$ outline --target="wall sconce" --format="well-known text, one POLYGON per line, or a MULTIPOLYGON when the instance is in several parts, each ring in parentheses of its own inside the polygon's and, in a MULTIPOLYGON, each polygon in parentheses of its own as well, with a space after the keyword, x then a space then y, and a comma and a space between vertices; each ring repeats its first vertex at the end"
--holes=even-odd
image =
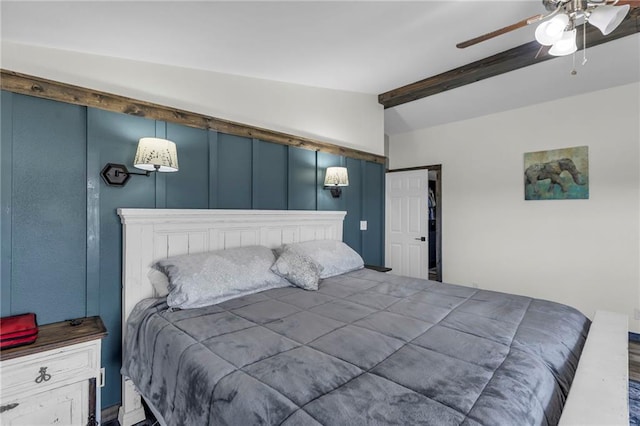
POLYGON ((349 185, 347 167, 328 167, 326 170, 324 185, 325 189, 329 188, 333 197, 336 198, 340 197, 342 191, 340 187, 349 185))
POLYGON ((165 139, 146 137, 140 139, 138 145, 134 161, 134 167, 147 171, 144 173, 137 173, 129 172, 125 165, 110 163, 106 164, 101 173, 102 178, 107 185, 114 186, 124 186, 132 175, 139 175, 150 176, 150 172, 175 172, 179 169, 178 164, 177 151, 175 143, 165 139))

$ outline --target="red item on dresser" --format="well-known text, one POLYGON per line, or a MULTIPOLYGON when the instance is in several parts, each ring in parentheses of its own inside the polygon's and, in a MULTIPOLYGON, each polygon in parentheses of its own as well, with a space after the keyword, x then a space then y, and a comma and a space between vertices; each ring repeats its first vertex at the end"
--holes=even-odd
POLYGON ((18 346, 30 344, 35 342, 38 334, 38 330, 35 313, 28 313, 0 318, 0 349, 5 349, 18 346))

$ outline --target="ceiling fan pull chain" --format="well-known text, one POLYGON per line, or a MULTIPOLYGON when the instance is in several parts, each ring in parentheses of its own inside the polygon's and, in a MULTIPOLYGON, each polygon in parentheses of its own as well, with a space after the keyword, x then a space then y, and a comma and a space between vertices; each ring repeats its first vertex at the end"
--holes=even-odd
POLYGON ((587 61, 586 52, 586 36, 587 28, 586 26, 587 22, 587 18, 585 14, 585 19, 583 25, 583 47, 582 45, 583 57, 582 63, 583 67, 585 65, 587 61))
POLYGON ((538 59, 539 55, 541 54, 543 49, 546 46, 541 45, 536 54, 534 58, 534 59, 538 59))
POLYGON ((570 71, 570 75, 574 76, 578 73, 577 72, 575 65, 576 59, 576 55, 575 51, 572 55, 573 67, 571 73, 570 71))

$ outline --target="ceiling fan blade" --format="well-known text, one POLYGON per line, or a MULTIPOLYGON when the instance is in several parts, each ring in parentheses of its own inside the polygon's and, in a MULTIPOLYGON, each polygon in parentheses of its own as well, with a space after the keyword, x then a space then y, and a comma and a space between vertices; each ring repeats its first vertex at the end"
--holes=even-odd
POLYGON ((636 0, 620 0, 615 3, 611 3, 614 4, 616 6, 631 5, 629 6, 633 8, 636 7, 640 7, 640 1, 636 0))
POLYGON ((526 26, 533 22, 539 21, 541 19, 546 15, 538 14, 522 20, 516 23, 510 25, 474 38, 457 44, 456 47, 462 49, 479 43, 501 35, 515 30, 526 26))

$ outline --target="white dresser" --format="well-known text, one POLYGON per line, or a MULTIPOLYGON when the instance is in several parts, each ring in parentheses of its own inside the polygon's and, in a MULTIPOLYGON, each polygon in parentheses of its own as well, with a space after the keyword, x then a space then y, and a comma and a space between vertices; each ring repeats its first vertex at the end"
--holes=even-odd
POLYGON ((96 388, 101 386, 101 339, 106 336, 106 330, 99 316, 39 326, 38 338, 34 344, 0 351, 0 422, 3 426, 18 425, 96 425, 99 399, 96 388))

